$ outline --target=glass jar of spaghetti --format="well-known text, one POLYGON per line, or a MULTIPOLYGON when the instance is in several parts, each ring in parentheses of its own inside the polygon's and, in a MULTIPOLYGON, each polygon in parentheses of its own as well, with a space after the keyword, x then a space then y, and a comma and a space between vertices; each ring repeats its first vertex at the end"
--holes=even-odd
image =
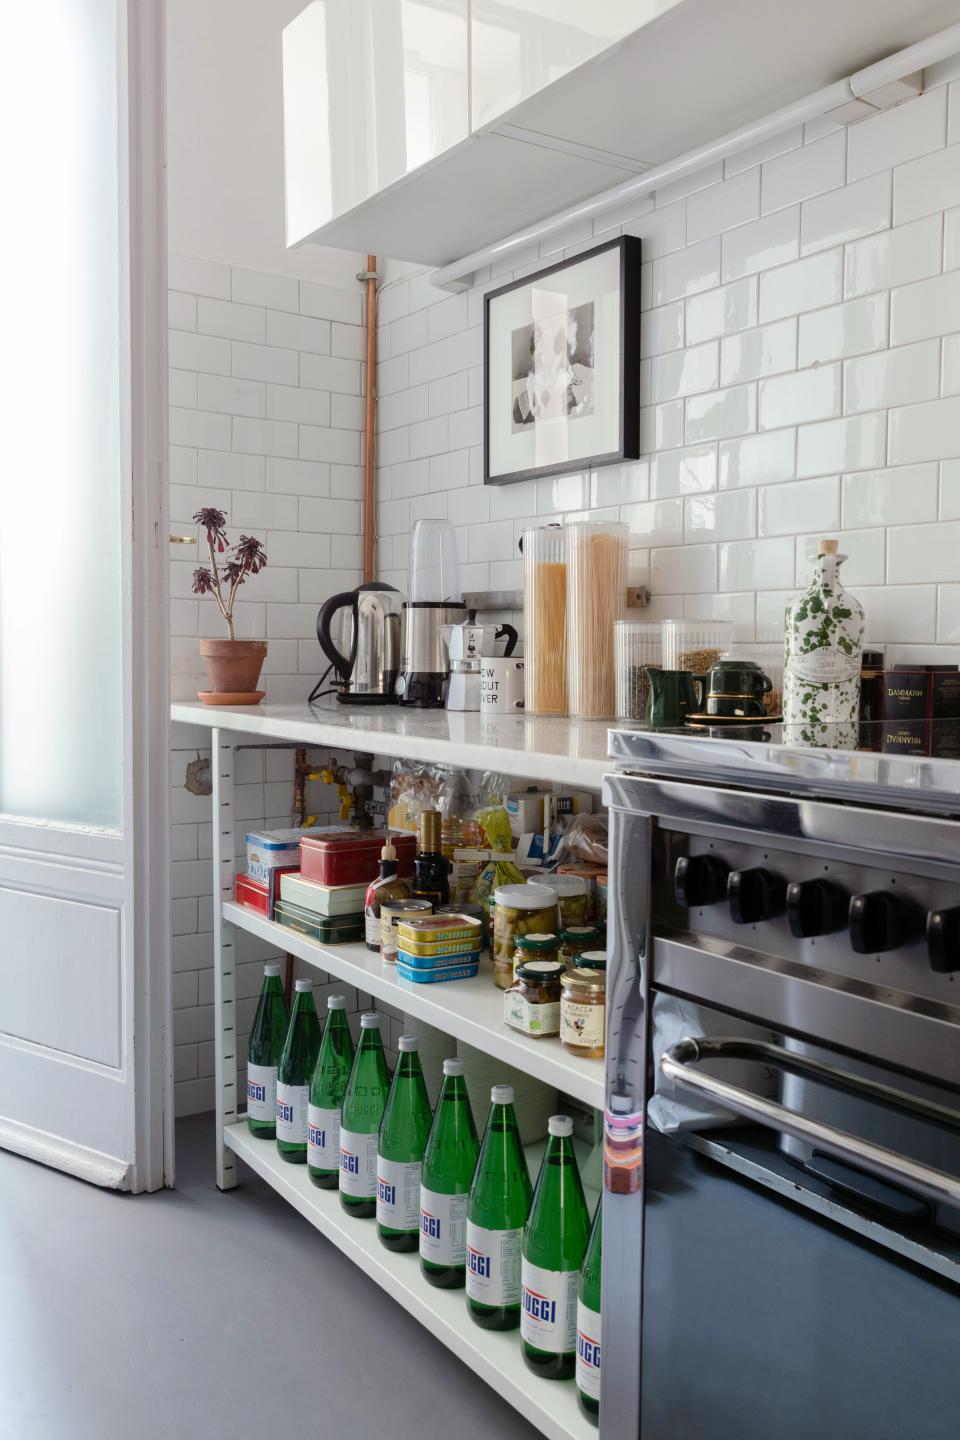
POLYGON ((602 1059, 605 1052, 605 1018, 606 956, 604 952, 592 951, 581 955, 575 967, 565 970, 561 978, 560 1039, 565 1048, 582 1058, 602 1059))

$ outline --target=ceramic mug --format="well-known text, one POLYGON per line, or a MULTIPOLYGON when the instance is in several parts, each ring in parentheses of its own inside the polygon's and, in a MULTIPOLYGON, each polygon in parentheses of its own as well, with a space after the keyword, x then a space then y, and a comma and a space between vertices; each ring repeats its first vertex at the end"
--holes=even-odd
POLYGON ((522 658, 510 657, 485 657, 481 659, 480 711, 485 714, 506 714, 522 712, 524 708, 524 662, 522 658))
POLYGON ((765 696, 773 687, 770 679, 754 661, 724 659, 715 663, 708 673, 706 685, 706 710, 711 716, 764 718, 766 714, 765 696))

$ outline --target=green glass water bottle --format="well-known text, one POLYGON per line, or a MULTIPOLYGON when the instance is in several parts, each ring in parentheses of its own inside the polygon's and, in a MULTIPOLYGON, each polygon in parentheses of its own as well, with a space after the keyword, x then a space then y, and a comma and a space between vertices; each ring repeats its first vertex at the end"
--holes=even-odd
POLYGON ((424 1156, 420 1200, 420 1227, 419 1248, 421 1269, 428 1282, 440 1288, 456 1288, 464 1285, 466 1266, 466 1227, 470 1188, 477 1162, 478 1140, 464 1079, 464 1061, 453 1057, 443 1062, 443 1082, 424 1156))
POLYGON ((305 1164, 307 1160, 307 1124, 310 1082, 320 1043, 320 1028, 313 995, 313 981, 308 978, 295 980, 295 997, 290 1022, 277 1072, 276 1133, 277 1150, 290 1163, 305 1164))
POLYGON ((509 1330, 519 1327, 521 1303, 521 1250, 523 1229, 529 1215, 532 1188, 516 1122, 513 1087, 504 1083, 491 1088, 491 1109, 469 1197, 466 1284, 468 1310, 478 1326, 495 1330, 509 1330))
POLYGON ((265 964, 263 984, 248 1043, 247 1058, 247 1118, 249 1131, 259 1138, 274 1139, 276 1135, 276 1094, 277 1070, 289 1024, 289 1013, 283 993, 280 964, 265 964))
POLYGON ((576 1306, 580 1271, 587 1245, 590 1219, 572 1143, 572 1119, 558 1114, 548 1121, 548 1141, 523 1238, 521 1336, 524 1359, 530 1369, 548 1379, 566 1379, 574 1376, 576 1349, 576 1306))
POLYGON ((340 1123, 342 1103, 354 1057, 354 1048, 345 1011, 346 1001, 343 996, 332 995, 327 998, 328 1015, 311 1083, 308 1108, 307 1157, 308 1172, 313 1183, 324 1189, 338 1188, 340 1123))
POLYGON ((397 1252, 412 1252, 418 1249, 420 1189, 423 1156, 431 1126, 431 1108, 418 1054, 419 1037, 404 1035, 398 1040, 399 1058, 381 1124, 377 1162, 377 1196, 376 1211, 378 1236, 387 1249, 397 1252))
POLYGON ((575 1375, 580 1406, 584 1414, 595 1424, 599 1424, 601 1356, 601 1259, 602 1196, 596 1212, 584 1262, 580 1274, 577 1304, 577 1345, 575 1375))
POLYGON ((346 1211, 358 1217, 369 1217, 375 1215, 378 1136, 390 1085, 390 1081, 380 1034, 380 1016, 375 1012, 365 1012, 361 1017, 361 1035, 344 1096, 341 1117, 339 1162, 339 1188, 341 1204, 346 1211))

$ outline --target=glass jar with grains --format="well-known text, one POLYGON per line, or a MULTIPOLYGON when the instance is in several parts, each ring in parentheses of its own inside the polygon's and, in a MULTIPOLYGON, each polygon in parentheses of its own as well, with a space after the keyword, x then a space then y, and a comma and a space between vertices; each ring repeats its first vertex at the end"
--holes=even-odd
POLYGON ((557 1036, 560 1028, 560 1008, 562 964, 556 961, 532 960, 520 965, 515 982, 504 994, 504 1023, 534 1038, 557 1036))
POLYGON ((539 933, 555 934, 558 930, 557 897, 552 890, 538 884, 529 884, 501 886, 494 893, 492 958, 512 961, 518 936, 522 934, 539 933))
POLYGON ((581 1058, 602 1059, 605 1052, 605 1012, 606 954, 595 951, 582 954, 575 967, 564 970, 561 983, 560 1038, 565 1048, 581 1058))

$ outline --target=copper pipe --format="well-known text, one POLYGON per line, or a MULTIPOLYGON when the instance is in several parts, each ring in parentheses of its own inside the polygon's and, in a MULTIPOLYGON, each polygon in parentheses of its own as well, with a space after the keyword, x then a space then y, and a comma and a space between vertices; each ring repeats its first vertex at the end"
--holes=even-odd
POLYGON ((365 582, 374 581, 376 569, 376 489, 375 456, 376 382, 376 333, 377 301, 376 256, 368 254, 366 276, 366 377, 364 455, 363 576, 365 582))

